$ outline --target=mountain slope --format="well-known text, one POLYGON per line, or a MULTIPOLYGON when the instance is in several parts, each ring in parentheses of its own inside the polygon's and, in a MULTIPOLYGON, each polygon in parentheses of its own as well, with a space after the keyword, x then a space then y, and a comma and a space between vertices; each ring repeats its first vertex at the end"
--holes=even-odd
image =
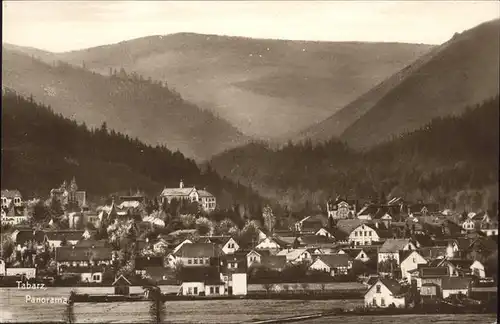
POLYGON ((8 50, 3 48, 2 85, 13 89, 25 96, 33 95, 36 100, 49 105, 57 112, 93 127, 99 127, 105 121, 108 127, 133 137, 137 137, 149 144, 166 144, 170 149, 182 151, 187 156, 201 160, 226 149, 245 143, 246 137, 226 121, 184 100, 176 93, 161 85, 142 79, 136 75, 127 75, 123 72, 113 77, 106 77, 81 68, 72 67, 65 63, 58 63, 54 66, 39 61, 17 51, 8 50))
POLYGON ((211 163, 219 173, 232 179, 251 186, 263 195, 277 199, 283 204, 295 210, 312 205, 323 204, 329 198, 340 195, 366 199, 372 197, 379 197, 381 193, 405 197, 410 200, 433 200, 451 208, 465 197, 476 197, 475 208, 486 208, 497 199, 498 192, 499 124, 499 100, 498 96, 473 107, 458 117, 437 118, 417 131, 411 132, 389 142, 379 145, 365 152, 359 152, 350 148, 341 142, 334 140, 314 145, 310 141, 300 144, 289 144, 279 149, 271 149, 265 144, 253 143, 230 150, 213 158, 211 163))
MULTIPOLYGON (((358 149, 371 147, 401 133, 417 129, 435 117, 460 114, 466 107, 496 95, 499 87, 500 19, 484 24, 458 35, 435 51, 431 58, 413 71, 387 93, 370 105, 365 113, 342 132, 341 139, 345 141, 351 146, 358 149)), ((354 110, 360 106, 345 108, 354 110)))
POLYGON ((367 147, 385 140, 404 131, 413 130, 428 122, 434 117, 460 113, 467 106, 493 96, 498 88, 498 69, 499 45, 498 20, 477 27, 453 38, 440 46, 435 47, 414 62, 382 82, 325 120, 300 132, 294 139, 301 140, 308 138, 316 142, 340 136, 351 145, 357 148, 367 147))
POLYGON ((204 187, 217 196, 218 206, 223 208, 232 207, 234 203, 261 201, 260 197, 249 189, 220 178, 213 170, 200 171, 195 162, 186 158, 180 152, 173 152, 163 147, 153 147, 118 133, 102 128, 90 132, 85 126, 56 114, 46 107, 13 94, 7 93, 2 96, 2 188, 15 188, 20 190, 24 195, 46 197, 50 189, 60 185, 64 179, 70 179, 75 176, 79 185, 93 198, 105 197, 113 193, 139 189, 143 190, 149 195, 158 195, 164 186, 177 186, 181 177, 186 184, 204 187))
POLYGON ((88 68, 107 75, 110 67, 117 69, 124 68, 154 79, 166 81, 188 100, 213 111, 230 122, 247 135, 265 139, 283 137, 324 119, 374 86, 427 52, 433 46, 417 44, 318 42, 253 39, 247 38, 181 33, 164 36, 154 36, 73 52, 55 54, 54 58, 43 56, 45 60, 58 59, 80 66, 84 63, 88 68))

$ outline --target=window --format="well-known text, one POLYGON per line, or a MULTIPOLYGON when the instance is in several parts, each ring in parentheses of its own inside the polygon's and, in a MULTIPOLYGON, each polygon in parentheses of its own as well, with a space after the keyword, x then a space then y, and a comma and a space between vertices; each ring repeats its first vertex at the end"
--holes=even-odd
POLYGON ((188 287, 188 294, 191 295, 192 293, 192 287, 188 287))
POLYGON ((374 297, 372 302, 373 306, 376 306, 377 305, 376 298, 374 297))
POLYGON ((381 293, 381 285, 377 285, 376 288, 376 293, 381 293))
POLYGON ((385 306, 385 299, 383 298, 381 298, 381 306, 385 306))
POLYGON ((214 287, 210 287, 210 294, 214 294, 214 287))
POLYGON ((372 232, 371 231, 368 232, 370 237, 371 235, 372 237, 372 232))
POLYGON ((94 274, 92 277, 93 281, 100 281, 101 279, 101 275, 99 274, 94 274))
POLYGON ((358 236, 358 232, 354 232, 355 236, 358 236))
POLYGON ((206 258, 205 261, 206 264, 209 264, 209 258, 206 258))
POLYGON ((199 258, 199 264, 201 264, 202 266, 204 259, 203 258, 199 258))
POLYGON ((196 258, 194 258, 194 264, 198 264, 198 259, 196 258))
POLYGON ((220 287, 215 287, 215 293, 218 294, 220 293, 220 287))
POLYGON ((198 287, 194 287, 193 290, 194 290, 194 294, 197 295, 198 293, 198 287))
POLYGON ((192 260, 190 259, 188 259, 188 264, 192 264, 192 260))

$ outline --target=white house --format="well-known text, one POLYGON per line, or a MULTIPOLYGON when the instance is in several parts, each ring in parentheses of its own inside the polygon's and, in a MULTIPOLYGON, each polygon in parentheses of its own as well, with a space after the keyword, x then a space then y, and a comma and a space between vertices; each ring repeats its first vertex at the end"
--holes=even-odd
POLYGON ((247 295, 247 274, 248 273, 245 272, 241 273, 233 273, 232 276, 232 294, 234 295, 238 295, 242 296, 247 295))
POLYGON ((214 268, 205 267, 203 268, 186 268, 180 273, 182 282, 179 293, 181 295, 200 296, 227 295, 227 290, 225 289, 225 285, 221 278, 221 274, 214 268))
POLYGON ((279 251, 282 247, 276 240, 270 237, 267 237, 263 240, 256 246, 255 247, 256 250, 262 250, 279 251))
POLYGON ((36 268, 6 268, 5 276, 18 276, 22 275, 29 279, 34 278, 36 278, 36 268))
POLYGON ((427 264, 427 262, 423 256, 419 253, 416 251, 404 251, 406 252, 401 255, 401 262, 400 266, 402 278, 406 278, 409 284, 411 281, 412 275, 409 273, 413 270, 417 269, 419 264, 427 264))
POLYGON ((0 276, 5 276, 6 272, 6 268, 5 261, 2 259, 0 259, 0 276))
POLYGON ((349 235, 349 243, 354 243, 354 245, 370 245, 374 242, 379 242, 381 239, 378 234, 376 229, 366 224, 361 224, 352 231, 349 235))
POLYGON ((406 299, 402 287, 396 280, 392 279, 378 279, 368 290, 365 294, 364 298, 364 302, 366 307, 377 307, 386 308, 393 304, 396 308, 401 308, 405 307, 406 299))
POLYGON ((330 238, 332 238, 333 237, 331 233, 327 230, 324 228, 322 228, 318 230, 315 234, 315 235, 320 236, 324 236, 330 238))
POLYGON ((398 265, 401 263, 399 251, 407 251, 416 250, 416 246, 408 239, 387 239, 380 248, 378 254, 378 261, 379 263, 386 260, 391 259, 395 259, 398 265))
POLYGON ((276 255, 281 256, 285 256, 287 261, 287 262, 294 263, 299 263, 305 261, 310 261, 312 260, 312 256, 310 252, 306 249, 286 249, 281 251, 276 255))
POLYGON ((332 276, 343 275, 347 275, 349 270, 352 268, 352 261, 350 257, 346 254, 339 254, 335 255, 321 255, 316 258, 313 263, 309 266, 309 270, 323 271, 328 273, 332 276))
POLYGON ((473 219, 469 218, 463 222, 462 225, 463 230, 470 231, 471 231, 475 229, 475 223, 473 219))
POLYGON ((160 196, 162 203, 167 200, 169 204, 173 199, 182 200, 188 200, 192 202, 198 202, 205 212, 212 212, 216 207, 216 198, 212 194, 205 190, 198 190, 194 187, 184 187, 183 181, 181 180, 178 188, 164 188, 160 196))
POLYGON ((87 267, 77 267, 75 268, 69 268, 65 269, 64 273, 67 274, 72 274, 79 275, 80 277, 80 281, 83 283, 101 283, 103 278, 103 269, 99 268, 87 267))

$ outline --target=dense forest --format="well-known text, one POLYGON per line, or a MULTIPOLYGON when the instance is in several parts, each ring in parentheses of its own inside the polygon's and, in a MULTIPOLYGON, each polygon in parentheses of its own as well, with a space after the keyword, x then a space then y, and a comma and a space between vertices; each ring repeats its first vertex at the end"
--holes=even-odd
POLYGON ((400 196, 412 201, 422 200, 438 202, 442 208, 473 209, 487 209, 496 203, 498 192, 498 177, 499 101, 498 96, 474 107, 470 107, 461 115, 435 119, 419 130, 402 135, 365 152, 354 151, 340 141, 334 139, 314 146, 309 140, 296 145, 291 143, 279 148, 271 148, 264 143, 254 143, 228 151, 215 157, 211 163, 219 173, 251 186, 265 196, 278 199, 281 204, 293 210, 310 209, 319 209, 327 199, 339 195, 351 198, 370 200, 382 196, 400 196))
POLYGON ((51 188, 57 187, 65 180, 75 177, 81 190, 86 190, 91 199, 105 198, 114 193, 129 194, 129 190, 141 190, 150 195, 158 195, 164 187, 177 187, 181 178, 187 186, 193 186, 206 189, 215 195, 221 208, 230 208, 237 204, 244 206, 253 206, 262 204, 261 198, 250 189, 221 177, 208 166, 201 170, 194 161, 185 157, 180 151, 173 152, 163 146, 155 146, 147 145, 138 140, 109 129, 105 122, 98 128, 90 129, 84 124, 80 124, 53 112, 51 108, 34 102, 32 98, 26 99, 12 91, 4 89, 2 97, 2 188, 19 189, 26 198, 34 196, 47 197, 51 188))

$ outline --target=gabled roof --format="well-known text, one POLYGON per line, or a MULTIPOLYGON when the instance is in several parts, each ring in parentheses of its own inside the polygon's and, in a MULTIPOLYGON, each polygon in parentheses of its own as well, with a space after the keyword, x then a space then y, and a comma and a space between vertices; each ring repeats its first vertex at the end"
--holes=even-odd
POLYGON ((184 244, 175 254, 176 256, 181 257, 189 258, 210 257, 214 257, 219 255, 219 248, 215 244, 209 243, 194 243, 190 244, 184 244))
POLYGON ((180 274, 180 278, 182 282, 203 282, 206 284, 211 284, 215 285, 218 284, 222 284, 220 276, 220 273, 216 267, 185 267, 180 274))
POLYGON ((162 281, 164 276, 171 277, 172 277, 172 269, 163 267, 161 266, 153 266, 151 267, 147 267, 144 269, 149 276, 150 276, 152 280, 157 281, 162 281))
POLYGON ((348 235, 355 229, 362 224, 366 224, 367 222, 362 220, 356 219, 342 219, 337 221, 337 223, 336 228, 341 231, 348 235))
POLYGON ((286 256, 282 255, 263 255, 261 258, 261 265, 268 268, 273 269, 282 269, 285 267, 287 260, 286 256))
POLYGON ((5 197, 11 199, 17 197, 21 197, 21 194, 19 190, 13 190, 3 189, 5 190, 1 190, 1 197, 5 197))
POLYGON ((381 253, 394 253, 403 250, 403 249, 406 245, 410 243, 410 239, 387 239, 381 247, 379 251, 381 253))
POLYGON ((350 255, 344 254, 336 254, 332 255, 322 255, 318 256, 316 260, 321 260, 331 268, 346 267, 348 267, 349 262, 351 259, 350 255))
POLYGON ((121 275, 120 276, 116 278, 114 282, 113 281, 112 286, 114 286, 118 284, 125 284, 129 286, 131 285, 131 283, 125 276, 121 275))
POLYGON ((471 279, 466 277, 446 277, 442 279, 442 289, 445 290, 466 289, 470 287, 471 283, 471 279))
POLYGON ((356 258, 362 250, 361 248, 342 248, 344 249, 340 249, 346 253, 344 254, 346 254, 352 258, 356 258))
POLYGON ((112 249, 108 247, 98 247, 92 248, 82 247, 66 246, 56 248, 55 253, 55 260, 59 262, 66 261, 89 261, 90 259, 95 260, 112 260, 112 249))
POLYGON ((399 251, 400 259, 399 257, 400 262, 401 262, 407 259, 411 254, 416 253, 422 256, 418 251, 414 250, 409 250, 411 251, 399 251))
POLYGON ((270 251, 268 250, 256 250, 254 249, 252 250, 247 253, 246 252, 246 256, 251 253, 254 252, 252 253, 256 253, 258 254, 262 257, 271 255, 270 251))
POLYGON ((211 193, 205 190, 198 190, 198 193, 199 197, 206 197, 211 198, 209 197, 214 197, 211 193))

